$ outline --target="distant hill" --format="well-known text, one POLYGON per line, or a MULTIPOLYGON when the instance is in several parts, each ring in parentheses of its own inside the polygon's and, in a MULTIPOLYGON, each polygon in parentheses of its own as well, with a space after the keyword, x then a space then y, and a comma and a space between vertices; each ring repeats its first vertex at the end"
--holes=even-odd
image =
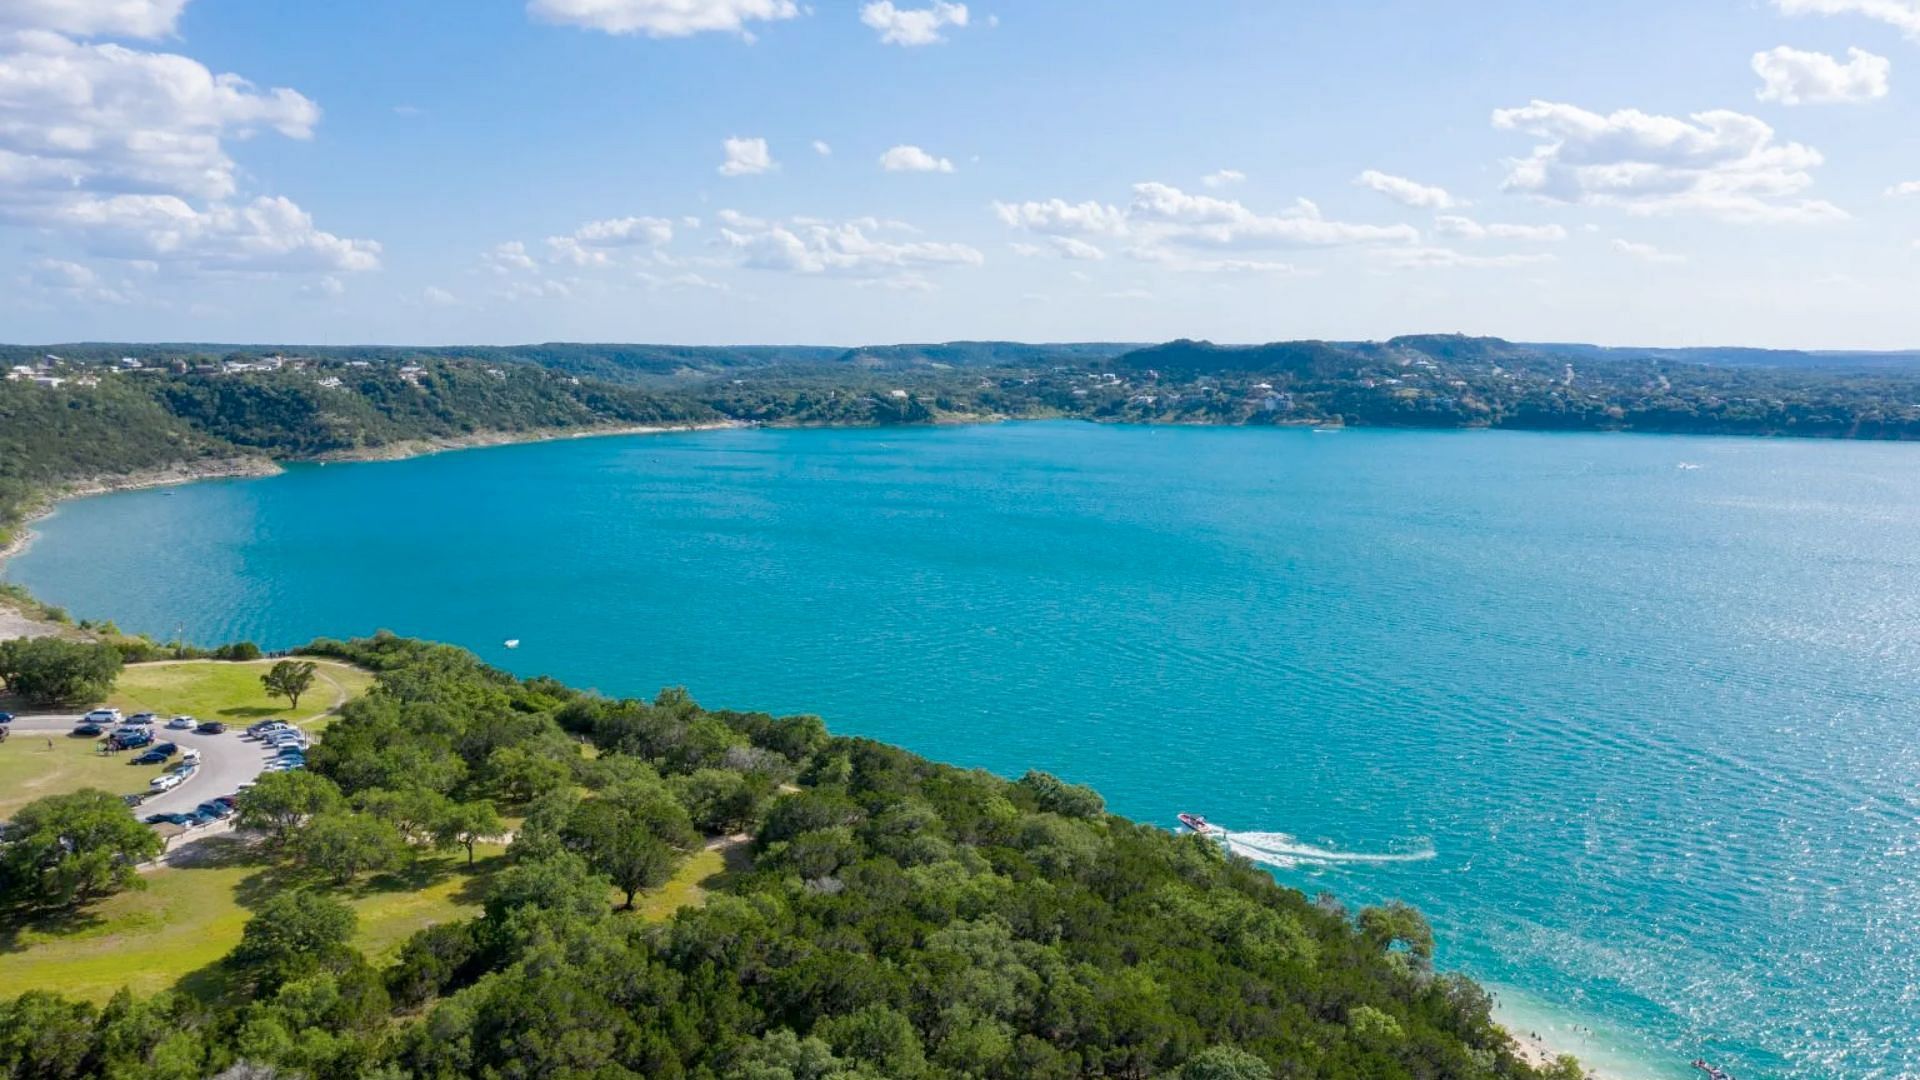
POLYGON ((1781 350, 1739 347, 1612 347, 1573 343, 1529 344, 1532 349, 1584 359, 1620 359, 1651 360, 1712 366, 1863 370, 1902 368, 1920 368, 1920 350, 1870 351, 1831 350, 1781 350))

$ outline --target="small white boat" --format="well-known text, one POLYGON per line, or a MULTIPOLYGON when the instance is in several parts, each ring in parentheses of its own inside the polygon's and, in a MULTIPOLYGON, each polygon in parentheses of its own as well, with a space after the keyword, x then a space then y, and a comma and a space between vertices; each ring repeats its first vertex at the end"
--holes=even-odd
POLYGON ((504 642, 504 646, 509 649, 517 649, 520 643, 520 639, 508 639, 504 642))

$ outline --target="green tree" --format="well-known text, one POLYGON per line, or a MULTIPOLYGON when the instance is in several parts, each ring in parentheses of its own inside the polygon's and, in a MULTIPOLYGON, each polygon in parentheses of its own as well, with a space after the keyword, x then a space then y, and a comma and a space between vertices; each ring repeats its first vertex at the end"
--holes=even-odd
POLYGON ((283 846, 307 819, 338 809, 344 803, 339 789, 327 778, 306 770, 292 770, 261 775, 253 787, 238 796, 236 822, 240 827, 265 831, 276 846, 283 846))
POLYGON ((1272 1080, 1274 1072, 1262 1059, 1244 1050, 1231 1046, 1216 1046, 1204 1049, 1187 1060, 1177 1073, 1178 1080, 1272 1080))
POLYGON ((330 812, 314 816, 294 834, 292 846, 295 857, 303 864, 327 873, 338 883, 345 884, 362 872, 390 868, 401 862, 407 846, 391 825, 369 814, 349 812, 330 812))
POLYGON ((483 840, 500 835, 506 828, 493 803, 487 800, 476 800, 470 802, 451 804, 444 808, 432 827, 435 839, 440 846, 459 846, 465 849, 470 867, 474 864, 474 846, 483 840))
POLYGON ((672 788, 683 804, 697 827, 711 833, 732 833, 748 829, 757 820, 764 793, 740 773, 725 769, 702 768, 684 777, 674 777, 672 788))
POLYGON ((276 662, 260 679, 269 696, 286 697, 289 701, 289 707, 297 710, 300 697, 310 689, 316 677, 317 665, 310 661, 286 659, 276 662))
POLYGON ((681 852, 695 846, 699 839, 684 808, 662 787, 633 782, 582 802, 572 813, 562 831, 570 846, 625 894, 625 907, 631 909, 637 892, 664 884, 670 877, 681 852))
POLYGON ((93 788, 77 792, 45 797, 22 807, 0 837, 0 879, 9 895, 45 907, 72 907, 125 888, 141 888, 136 865, 159 854, 164 845, 156 833, 133 818, 120 798, 93 788))
POLYGON ((121 652, 109 644, 67 641, 56 637, 21 638, 0 642, 0 684, 36 705, 90 704, 106 698, 122 668, 121 652))
POLYGON ((498 791, 511 802, 530 802, 565 786, 569 779, 569 771, 565 763, 518 746, 507 746, 493 751, 487 760, 487 776, 498 791))
POLYGON ((357 926, 357 914, 341 900, 310 890, 300 889, 278 893, 267 900, 244 926, 241 941, 229 955, 228 964, 251 978, 256 988, 269 993, 289 981, 324 970, 343 970, 359 958, 350 943, 357 926))

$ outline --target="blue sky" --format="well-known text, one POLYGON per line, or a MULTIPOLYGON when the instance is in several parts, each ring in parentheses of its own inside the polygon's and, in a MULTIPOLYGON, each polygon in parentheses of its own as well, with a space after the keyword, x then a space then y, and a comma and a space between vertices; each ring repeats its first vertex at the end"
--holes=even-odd
POLYGON ((1920 348, 1920 106, 1907 81, 1920 67, 1920 0, 1794 0, 1568 5, 1511 0, 1456 6, 1370 0, 1332 6, 1258 0, 991 3, 744 0, 436 0, 294 4, 238 0, 0 0, 0 338, 432 343, 567 340, 848 343, 973 338, 1244 341, 1461 330, 1537 341, 1920 348))

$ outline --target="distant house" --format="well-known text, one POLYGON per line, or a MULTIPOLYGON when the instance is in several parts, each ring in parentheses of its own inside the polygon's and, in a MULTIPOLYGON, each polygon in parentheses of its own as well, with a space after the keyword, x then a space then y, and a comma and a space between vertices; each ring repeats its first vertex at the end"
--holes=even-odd
POLYGON ((341 380, 337 377, 328 376, 318 380, 317 385, 323 388, 334 389, 340 388, 343 385, 341 380))
POLYGON ((122 357, 117 362, 117 366, 125 370, 137 370, 143 367, 143 363, 139 359, 132 357, 122 357))

